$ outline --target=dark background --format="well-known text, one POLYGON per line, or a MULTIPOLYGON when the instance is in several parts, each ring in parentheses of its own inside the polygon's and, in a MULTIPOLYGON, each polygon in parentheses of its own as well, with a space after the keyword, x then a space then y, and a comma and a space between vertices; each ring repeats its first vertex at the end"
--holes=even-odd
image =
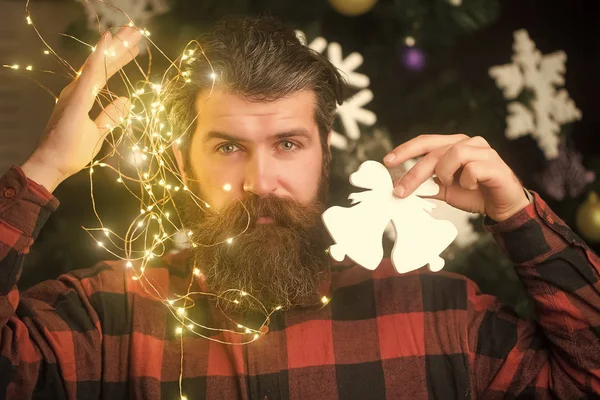
MULTIPOLYGON (((366 60, 359 70, 370 77, 375 98, 367 107, 378 115, 377 127, 385 129, 397 145, 421 133, 462 133, 484 136, 529 188, 538 192, 575 231, 575 214, 591 190, 600 191, 598 179, 576 197, 557 201, 544 194, 544 190, 532 177, 548 165, 535 141, 528 137, 508 141, 504 135, 507 102, 488 73, 489 67, 511 62, 513 31, 525 28, 543 55, 562 49, 567 53, 566 89, 584 116, 582 120, 565 126, 562 133, 570 148, 582 152, 584 166, 600 175, 600 148, 597 137, 600 120, 596 97, 600 91, 600 16, 593 1, 493 0, 463 0, 462 8, 471 10, 481 18, 469 28, 461 22, 460 7, 453 8, 443 0, 380 0, 370 12, 356 17, 343 16, 324 0, 291 1, 283 0, 246 1, 242 0, 172 0, 170 13, 156 18, 150 24, 154 39, 169 55, 177 54, 188 40, 222 16, 234 14, 270 14, 307 33, 309 41, 318 35, 341 44, 345 56, 354 50, 362 53, 366 60), (425 54, 425 67, 418 71, 409 70, 401 61, 407 34, 416 37, 416 46, 425 54)), ((80 226, 99 226, 91 208, 88 173, 84 171, 63 183, 54 193, 62 205, 48 222, 28 259, 21 283, 26 286, 76 268, 85 267, 111 256, 98 248, 80 226)), ((488 237, 464 255, 456 258, 453 269, 474 278, 484 290, 499 295, 517 307, 523 294, 508 262, 498 260, 498 250, 488 237), (503 285, 509 279, 512 285, 503 285)), ((86 56, 78 47, 57 37, 62 30, 92 42, 98 34, 87 30, 83 7, 69 5, 68 24, 59 10, 65 9, 65 1, 32 1, 32 10, 48 29, 47 34, 60 41, 74 62, 86 56)), ((39 110, 29 109, 27 115, 39 122, 19 134, 30 139, 18 154, 14 152, 14 143, 0 123, 0 158, 4 169, 24 161, 32 149, 51 111, 48 101, 39 110)), ((131 200, 111 190, 113 180, 98 174, 95 181, 97 201, 107 223, 119 224, 131 200)), ((16 87, 30 90, 20 97, 25 107, 30 107, 29 100, 46 96, 42 90, 32 91, 30 83, 23 80, 16 87)), ((348 196, 348 188, 333 182, 333 202, 348 196)), ((1 33, 7 42, 18 42, 22 37, 7 29, 1 33)), ((3 1, 0 5, 5 10, 24 7, 24 2, 3 1)), ((10 24, 14 17, 0 9, 0 24, 10 24)), ((1 86, 13 79, 3 70, 0 76, 1 86)), ((49 84, 59 87, 66 82, 56 78, 49 84)), ((600 248, 598 243, 589 243, 597 252, 600 248)), ((11 57, 22 49, 12 49, 11 57)), ((368 136, 371 129, 365 128, 364 134, 368 136)))

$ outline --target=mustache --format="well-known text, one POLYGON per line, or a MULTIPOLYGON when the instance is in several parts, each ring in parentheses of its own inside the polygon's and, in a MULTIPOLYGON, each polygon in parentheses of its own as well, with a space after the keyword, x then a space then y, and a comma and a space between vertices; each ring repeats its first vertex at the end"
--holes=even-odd
POLYGON ((193 216, 188 213, 191 225, 201 226, 202 230, 198 232, 203 240, 216 241, 221 241, 244 232, 249 233, 270 228, 287 229, 297 231, 308 231, 320 228, 322 224, 321 216, 326 205, 317 200, 307 205, 301 204, 290 198, 286 198, 273 195, 261 196, 250 193, 242 199, 236 200, 219 211, 215 211, 211 209, 200 211, 193 216), (257 224, 258 219, 262 217, 269 217, 273 220, 273 224, 263 225, 257 224))

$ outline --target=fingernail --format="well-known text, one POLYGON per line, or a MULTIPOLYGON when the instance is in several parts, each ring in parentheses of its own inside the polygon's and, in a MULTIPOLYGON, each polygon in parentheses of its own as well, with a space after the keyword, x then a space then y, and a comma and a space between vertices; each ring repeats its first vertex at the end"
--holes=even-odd
POLYGON ((394 193, 398 196, 402 198, 405 192, 405 188, 403 186, 399 185, 394 189, 394 193))
POLYGON ((388 154, 388 155, 384 157, 384 161, 387 162, 391 162, 396 158, 395 154, 388 154))

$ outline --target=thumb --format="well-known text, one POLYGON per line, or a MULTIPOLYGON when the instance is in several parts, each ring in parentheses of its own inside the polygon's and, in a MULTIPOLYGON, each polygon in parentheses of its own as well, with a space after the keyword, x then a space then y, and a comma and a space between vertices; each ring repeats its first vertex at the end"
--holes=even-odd
POLYGON ((122 119, 125 119, 129 113, 130 101, 127 97, 119 97, 104 108, 94 122, 103 138, 110 130, 119 125, 122 124, 122 119))

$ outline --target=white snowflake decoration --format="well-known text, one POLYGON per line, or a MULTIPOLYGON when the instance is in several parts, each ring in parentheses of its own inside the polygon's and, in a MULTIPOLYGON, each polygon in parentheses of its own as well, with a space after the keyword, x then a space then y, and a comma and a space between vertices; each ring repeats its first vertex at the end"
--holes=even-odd
POLYGON ((102 32, 113 26, 121 26, 129 23, 131 19, 137 26, 144 27, 153 16, 161 15, 169 10, 166 0, 109 0, 105 1, 95 0, 77 0, 85 6, 88 19, 88 28, 92 30, 97 30, 99 25, 102 32), (96 19, 97 14, 98 20, 96 19))
POLYGON ((511 140, 530 133, 535 138, 547 159, 555 159, 558 155, 560 126, 573 121, 581 119, 581 113, 565 89, 556 90, 564 84, 565 64, 567 57, 563 51, 559 51, 543 56, 529 36, 527 30, 519 30, 514 33, 514 53, 511 64, 490 67, 489 73, 491 77, 495 79, 498 86, 503 89, 504 97, 510 100, 515 99, 525 88, 531 90, 535 97, 531 103, 531 109, 516 101, 510 102, 507 107, 508 111, 506 135, 511 140))
MULTIPOLYGON (((377 119, 375 113, 363 107, 373 99, 373 93, 368 88, 370 82, 369 77, 364 74, 355 71, 363 62, 363 56, 357 52, 352 53, 344 59, 343 57, 341 45, 335 42, 329 43, 322 37, 316 37, 308 46, 317 52, 322 54, 327 48, 327 57, 335 67, 339 69, 349 85, 354 88, 361 90, 337 108, 337 112, 344 127, 346 135, 336 132, 332 132, 331 145, 339 149, 347 149, 348 145, 348 139, 357 140, 360 136, 360 132, 359 123, 369 126, 374 125, 377 119)), ((305 34, 300 31, 296 31, 298 37, 306 46, 307 44, 305 34)))
POLYGON ((400 199, 393 194, 393 182, 389 172, 383 164, 368 159, 349 177, 352 185, 369 190, 352 193, 348 197, 355 206, 349 208, 334 206, 326 210, 322 216, 323 222, 335 243, 329 249, 330 256, 337 261, 342 261, 346 256, 369 270, 375 270, 383 258, 382 235, 390 220, 397 235, 391 254, 392 264, 399 273, 404 273, 418 269, 428 264, 431 271, 440 271, 446 262, 439 255, 450 245, 457 235, 457 228, 449 221, 434 219, 430 213, 436 206, 431 201, 418 197, 434 195, 439 192, 439 186, 433 182, 427 181, 408 197, 400 199))
MULTIPOLYGON (((478 240, 479 236, 477 232, 473 229, 473 224, 469 221, 473 218, 478 216, 478 214, 466 212, 451 206, 443 201, 434 199, 426 199, 437 206, 431 212, 431 216, 439 220, 448 220, 457 228, 458 234, 454 242, 459 248, 464 248, 472 244, 478 240)), ((391 223, 389 224, 385 231, 388 238, 393 241, 395 240, 395 232, 391 223)), ((402 167, 406 172, 415 165, 418 159, 411 159, 403 163, 402 167)), ((429 184, 435 184, 433 177, 428 179, 429 184)))

